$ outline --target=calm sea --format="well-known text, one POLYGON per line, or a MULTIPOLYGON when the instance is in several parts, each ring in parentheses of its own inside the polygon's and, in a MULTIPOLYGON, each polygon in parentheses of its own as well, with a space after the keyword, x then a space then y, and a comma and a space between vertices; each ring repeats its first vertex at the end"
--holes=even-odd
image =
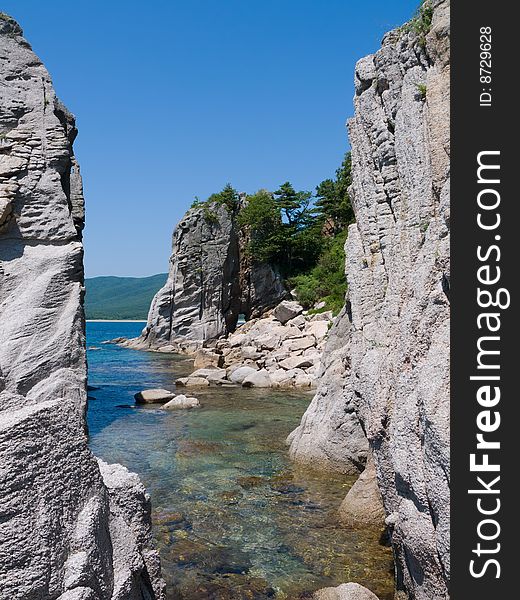
POLYGON ((135 351, 101 343, 119 336, 136 337, 145 323, 114 322, 92 323, 87 324, 90 397, 88 415, 91 447, 95 454, 108 462, 120 462, 140 475, 152 498, 155 535, 171 599, 199 600, 217 598, 232 600, 274 598, 289 600, 308 597, 311 592, 321 587, 356 581, 370 588, 382 599, 392 599, 393 591, 391 551, 379 544, 379 534, 369 531, 348 530, 338 524, 337 509, 352 483, 352 479, 308 472, 289 463, 284 439, 298 424, 311 398, 309 393, 215 388, 193 391, 201 400, 202 408, 189 411, 164 411, 158 405, 135 407, 133 396, 137 391, 148 388, 174 389, 175 379, 192 371, 192 361, 177 356, 135 351))

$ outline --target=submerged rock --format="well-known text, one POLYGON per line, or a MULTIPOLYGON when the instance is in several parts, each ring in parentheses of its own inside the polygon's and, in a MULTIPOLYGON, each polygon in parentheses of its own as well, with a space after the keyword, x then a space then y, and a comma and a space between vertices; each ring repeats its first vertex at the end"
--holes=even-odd
POLYGON ((188 376, 190 377, 185 377, 177 379, 175 383, 177 387, 206 387, 210 385, 210 383, 207 379, 203 377, 193 376, 188 376))
POLYGON ((176 396, 161 407, 166 410, 187 409, 200 407, 200 401, 195 397, 189 397, 185 395, 181 394, 176 396))
POLYGON ((356 583, 347 583, 336 587, 330 587, 321 589, 314 593, 313 600, 378 600, 376 595, 366 588, 356 583))
POLYGON ((339 516, 341 521, 346 525, 355 527, 364 526, 370 526, 383 528, 385 521, 385 513, 381 495, 377 482, 377 477, 374 462, 370 456, 365 469, 349 491, 339 508, 339 516))

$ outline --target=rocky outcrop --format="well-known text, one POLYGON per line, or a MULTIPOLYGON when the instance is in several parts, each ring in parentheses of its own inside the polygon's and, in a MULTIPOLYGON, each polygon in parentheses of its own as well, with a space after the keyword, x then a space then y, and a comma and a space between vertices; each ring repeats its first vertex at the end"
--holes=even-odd
POLYGON ((346 246, 349 292, 345 310, 332 331, 323 382, 297 431, 292 436, 291 454, 295 459, 342 461, 350 465, 352 455, 359 455, 359 429, 352 435, 336 435, 355 414, 373 452, 379 486, 391 532, 395 558, 398 596, 422 600, 438 600, 448 598, 449 571, 449 112, 449 0, 426 1, 414 22, 385 36, 380 51, 361 60, 356 67, 355 117, 348 123, 352 150, 352 198, 357 222, 350 227, 346 246), (313 436, 317 441, 315 450, 312 445, 313 436))
MULTIPOLYGON (((171 351, 192 353, 205 342, 219 338, 234 330, 241 313, 248 318, 259 315, 275 305, 287 295, 280 277, 269 265, 254 263, 244 251, 246 242, 237 222, 238 210, 233 211, 223 204, 214 202, 193 207, 184 216, 173 232, 172 249, 168 279, 165 285, 155 296, 150 307, 147 324, 140 338, 131 342, 132 347, 144 349, 158 349, 166 347, 171 351)), ((240 206, 244 205, 246 199, 241 197, 240 206)))
POLYGON ((49 75, 24 38, 20 27, 6 15, 0 13, 0 461, 3 469, 0 478, 0 599, 119 600, 164 598, 158 557, 151 542, 149 499, 137 477, 118 465, 99 464, 88 448, 85 418, 87 397, 83 300, 82 232, 84 212, 80 173, 71 147, 76 134, 74 119, 56 97, 49 75))
POLYGON ((326 470, 335 471, 350 475, 358 474, 363 469, 367 459, 369 445, 360 422, 358 411, 357 397, 346 389, 346 377, 349 372, 351 359, 350 344, 350 320, 348 312, 345 307, 336 319, 329 333, 321 359, 320 367, 317 376, 319 384, 317 392, 302 419, 300 426, 289 435, 287 442, 290 446, 289 453, 293 460, 306 464, 318 470, 326 470))

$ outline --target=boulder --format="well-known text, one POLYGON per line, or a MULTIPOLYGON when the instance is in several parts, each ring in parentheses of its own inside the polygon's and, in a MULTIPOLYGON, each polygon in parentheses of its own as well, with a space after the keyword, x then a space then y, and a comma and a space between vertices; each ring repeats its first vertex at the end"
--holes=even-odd
POLYGON ((372 458, 370 456, 365 469, 349 491, 339 508, 339 516, 341 521, 348 526, 365 526, 384 527, 385 513, 380 492, 378 487, 375 466, 372 458))
POLYGON ((232 371, 229 377, 230 381, 236 384, 242 384, 246 378, 256 372, 257 370, 252 367, 248 366, 240 366, 232 371))
POLYGON ((325 311, 327 312, 318 313, 313 315, 308 318, 312 322, 326 321, 331 322, 335 319, 334 318, 332 311, 325 311))
POLYGON ((171 345, 166 345, 159 348, 158 349, 159 352, 166 353, 175 353, 177 349, 175 346, 171 345))
POLYGON ((241 355, 244 359, 255 360, 256 360, 262 356, 261 352, 254 346, 245 346, 241 348, 241 355))
POLYGON ((280 322, 284 324, 301 314, 303 311, 303 307, 298 303, 294 301, 283 301, 276 306, 273 312, 274 317, 280 322))
POLYGON ((200 402, 197 398, 193 397, 189 397, 183 394, 181 394, 176 396, 172 399, 162 406, 162 409, 172 410, 181 409, 189 409, 193 408, 200 407, 200 402))
POLYGON ((205 348, 201 348, 196 352, 194 360, 194 369, 218 368, 223 365, 224 359, 222 355, 214 352, 205 348))
POLYGON ((210 382, 219 382, 226 379, 227 373, 226 369, 216 368, 202 368, 197 370, 190 374, 189 378, 202 378, 206 379, 210 382))
POLYGON ((284 369, 279 368, 275 368, 271 371, 269 371, 270 377, 272 382, 275 386, 286 380, 287 380, 287 371, 284 369))
POLYGON ((319 321, 311 322, 304 333, 315 336, 316 340, 320 340, 324 338, 327 334, 329 329, 329 321, 325 320, 321 320, 319 321))
POLYGON ((283 368, 287 370, 295 369, 299 368, 300 369, 313 366, 313 361, 308 358, 310 357, 300 356, 295 356, 284 359, 278 364, 283 368))
POLYGON ((229 346, 232 348, 240 346, 245 342, 246 336, 245 334, 241 333, 237 333, 230 335, 228 339, 229 346))
POLYGON ((255 343, 257 347, 263 350, 267 350, 271 351, 279 347, 281 342, 281 337, 275 333, 266 332, 255 339, 255 343))
POLYGON ((297 376, 296 376, 294 380, 294 385, 297 387, 309 388, 312 386, 314 378, 307 374, 302 374, 297 376))
POLYGON ((201 377, 197 377, 187 376, 189 377, 180 378, 175 381, 176 387, 206 387, 210 385, 208 379, 201 377))
POLYGON ((366 588, 356 583, 346 583, 336 587, 323 588, 314 593, 313 600, 378 600, 376 595, 366 588))
POLYGON ((286 325, 289 326, 296 327, 300 329, 301 329, 305 326, 307 322, 305 317, 303 315, 299 315, 288 321, 286 325))
POLYGON ((272 386, 272 382, 268 371, 264 369, 256 371, 250 374, 243 380, 242 385, 244 387, 249 387, 268 388, 272 386))
POLYGON ((282 344, 282 349, 286 349, 290 351, 290 352, 303 351, 314 347, 316 343, 316 338, 312 335, 308 335, 310 336, 301 337, 298 339, 293 339, 287 340, 282 344))
POLYGON ((143 390, 135 394, 134 397, 137 404, 159 403, 163 403, 168 401, 172 399, 175 395, 174 393, 168 390, 162 389, 149 389, 147 390, 143 390))

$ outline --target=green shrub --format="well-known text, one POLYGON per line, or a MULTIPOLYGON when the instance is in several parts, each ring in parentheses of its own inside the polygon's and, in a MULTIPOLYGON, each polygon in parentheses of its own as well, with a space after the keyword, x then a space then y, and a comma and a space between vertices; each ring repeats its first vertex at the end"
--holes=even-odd
POLYGON ((234 212, 238 208, 239 196, 238 192, 234 189, 230 183, 227 183, 221 192, 212 194, 207 201, 208 204, 215 203, 226 206, 229 212, 234 212))
POLYGON ((424 84, 416 84, 416 86, 422 100, 425 100, 426 98, 427 90, 427 86, 424 84))
POLYGON ((423 48, 426 46, 426 37, 431 28, 433 13, 433 8, 429 0, 422 0, 421 4, 417 10, 413 18, 401 28, 401 31, 406 33, 413 32, 416 36, 418 44, 423 48))
POLYGON ((215 225, 219 223, 219 219, 217 213, 212 210, 211 209, 208 205, 209 204, 204 204, 203 209, 203 215, 206 222, 211 225, 215 225))
POLYGON ((335 315, 343 308, 347 285, 345 275, 345 263, 344 244, 348 233, 344 231, 329 240, 315 267, 306 273, 294 276, 290 280, 290 284, 295 287, 298 299, 304 307, 312 310, 312 306, 321 301, 325 302, 325 306, 322 310, 332 310, 335 315))

